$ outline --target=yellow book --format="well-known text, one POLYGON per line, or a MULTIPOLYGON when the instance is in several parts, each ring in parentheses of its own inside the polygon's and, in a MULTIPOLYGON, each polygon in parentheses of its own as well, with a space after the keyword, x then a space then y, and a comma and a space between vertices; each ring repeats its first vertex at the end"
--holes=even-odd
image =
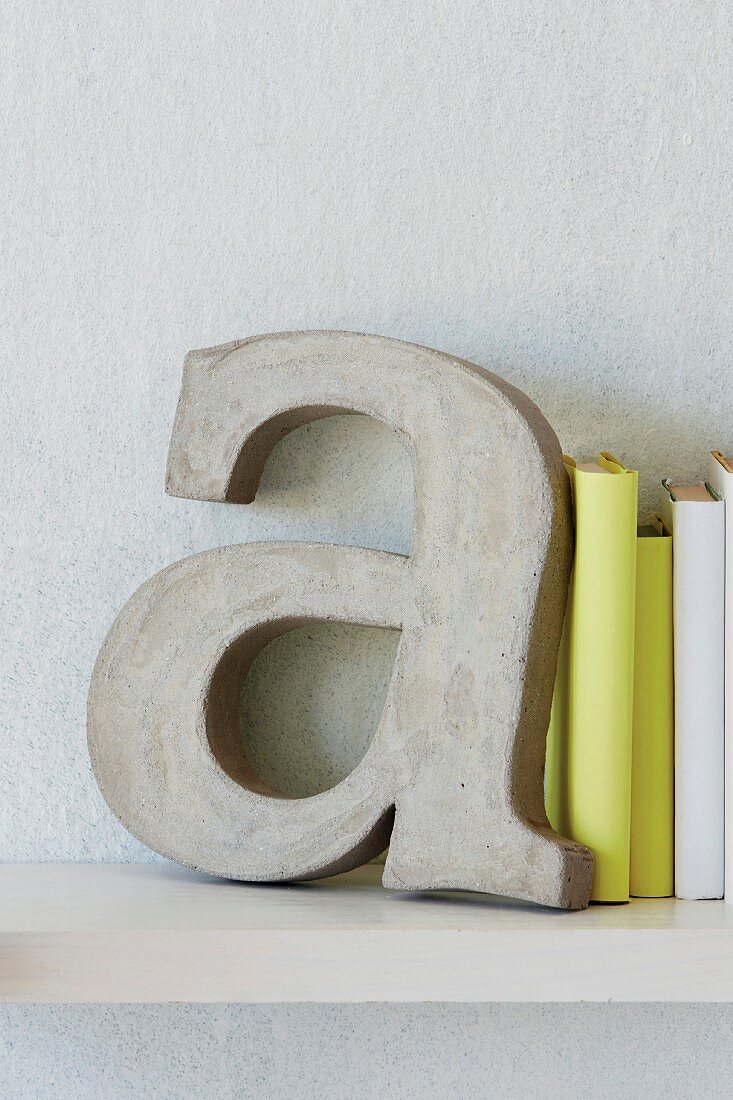
POLYGON ((626 469, 618 460, 604 451, 596 463, 579 464, 565 458, 573 493, 575 520, 575 554, 549 732, 546 783, 547 814, 555 830, 589 847, 595 856, 592 900, 608 902, 629 901, 629 881, 636 554, 637 472, 626 469))
POLYGON ((666 897, 674 894, 674 716, 672 565, 672 536, 660 517, 655 516, 653 524, 639 529, 637 543, 635 651, 630 866, 630 894, 639 897, 666 897))

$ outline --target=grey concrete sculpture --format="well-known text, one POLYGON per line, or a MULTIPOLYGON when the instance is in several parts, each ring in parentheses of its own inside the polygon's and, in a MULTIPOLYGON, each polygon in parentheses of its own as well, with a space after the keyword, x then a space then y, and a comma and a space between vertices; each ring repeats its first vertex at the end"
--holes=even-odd
POLYGON ((429 349, 375 336, 336 332, 304 332, 263 336, 188 354, 170 450, 166 490, 176 496, 213 501, 252 501, 268 455, 278 440, 299 424, 335 414, 363 413, 401 431, 413 459, 416 516, 410 557, 337 545, 266 543, 216 548, 175 563, 143 584, 120 613, 99 653, 90 688, 88 731, 93 769, 106 800, 129 830, 153 849, 183 864, 222 876, 253 881, 308 879, 333 874, 366 862, 390 843, 383 881, 390 888, 404 890, 462 889, 502 894, 557 907, 584 908, 590 893, 593 861, 588 850, 555 834, 547 824, 543 794, 545 742, 571 559, 570 495, 559 444, 544 417, 525 395, 472 363, 429 349), (237 702, 251 661, 268 640, 314 619, 399 628, 401 639, 384 711, 369 749, 351 774, 333 788, 313 797, 291 800, 266 787, 243 756, 237 702))

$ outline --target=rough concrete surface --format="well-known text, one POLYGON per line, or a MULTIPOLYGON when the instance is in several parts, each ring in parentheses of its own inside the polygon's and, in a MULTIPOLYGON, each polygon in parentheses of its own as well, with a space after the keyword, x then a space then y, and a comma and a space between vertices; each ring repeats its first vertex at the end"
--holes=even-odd
POLYGON ((424 1100, 494 1100, 500 1098, 543 1100, 638 1100, 728 1100, 733 1028, 733 1005, 585 1004, 218 1005, 0 1006, 0 1093, 4 1100, 336 1100, 352 1097, 362 1100, 424 1100))
POLYGON ((558 441, 541 413, 523 394, 479 367, 440 352, 381 337, 332 331, 266 335, 188 354, 168 459, 167 490, 180 498, 252 502, 266 461, 279 439, 304 423, 345 412, 372 416, 402 433, 411 457, 416 492, 410 557, 323 544, 275 543, 220 548, 179 561, 145 583, 116 618, 95 665, 89 696, 88 726, 91 760, 103 794, 124 825, 156 851, 201 870, 248 880, 298 879, 337 873, 373 858, 390 842, 383 883, 395 889, 474 889, 572 909, 587 905, 592 875, 591 853, 551 831, 543 808, 545 742, 572 555, 570 490, 558 441), (364 758, 341 783, 308 799, 288 799, 265 785, 244 754, 240 726, 240 696, 252 661, 268 642, 292 629, 320 619, 402 631, 383 716, 364 758))

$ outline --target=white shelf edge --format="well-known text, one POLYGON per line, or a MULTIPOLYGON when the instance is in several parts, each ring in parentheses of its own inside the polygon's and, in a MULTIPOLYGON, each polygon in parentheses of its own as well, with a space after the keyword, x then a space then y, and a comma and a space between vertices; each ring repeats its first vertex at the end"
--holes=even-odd
POLYGON ((0 1003, 241 1002, 404 1002, 733 1001, 733 908, 721 902, 636 901, 625 907, 595 907, 577 915, 492 902, 472 896, 431 898, 390 894, 379 886, 380 866, 367 867, 335 880, 292 888, 230 884, 160 864, 141 867, 101 865, 0 865, 0 1003))

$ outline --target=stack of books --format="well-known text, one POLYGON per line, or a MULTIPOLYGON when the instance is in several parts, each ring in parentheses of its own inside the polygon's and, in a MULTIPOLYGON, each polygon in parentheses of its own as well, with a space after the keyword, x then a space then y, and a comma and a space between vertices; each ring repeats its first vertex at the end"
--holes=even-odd
POLYGON ((588 846, 594 853, 593 901, 624 902, 631 896, 700 899, 733 897, 733 460, 713 451, 705 483, 685 486, 664 480, 661 507, 646 526, 637 526, 637 474, 606 452, 591 464, 565 459, 572 486, 575 520, 575 555, 557 674, 547 749, 546 800, 549 821, 558 832, 588 846))

